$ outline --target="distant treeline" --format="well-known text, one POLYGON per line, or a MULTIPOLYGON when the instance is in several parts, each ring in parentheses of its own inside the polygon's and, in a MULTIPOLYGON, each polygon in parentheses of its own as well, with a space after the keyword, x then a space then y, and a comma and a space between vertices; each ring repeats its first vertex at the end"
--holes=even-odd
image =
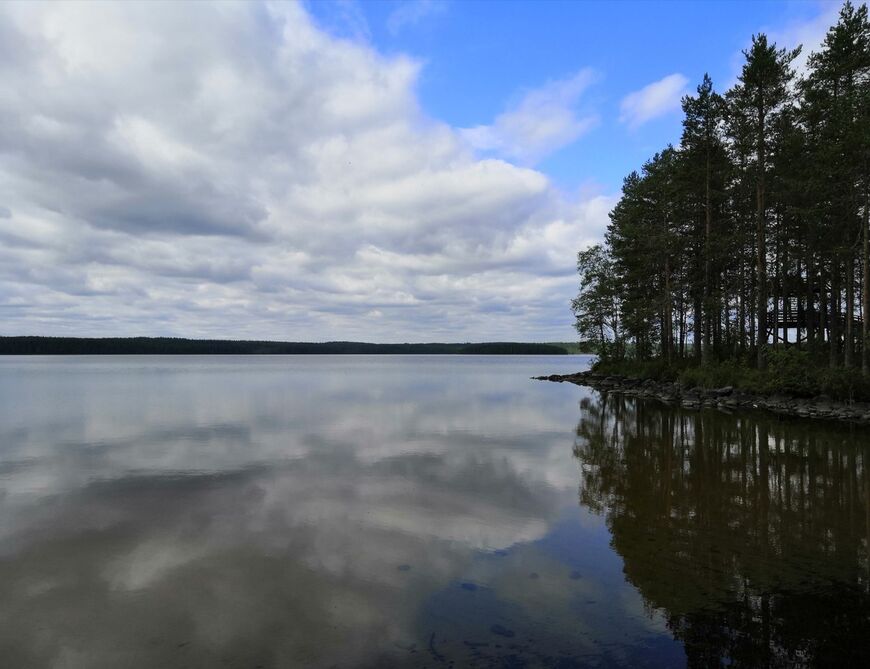
POLYGON ((178 338, 148 337, 120 338, 87 338, 22 336, 18 337, 0 337, 0 355, 100 355, 123 354, 370 354, 483 354, 506 355, 560 355, 569 353, 563 346, 551 344, 505 342, 450 344, 443 343, 401 344, 378 344, 359 342, 326 342, 322 343, 228 340, 202 340, 178 338))

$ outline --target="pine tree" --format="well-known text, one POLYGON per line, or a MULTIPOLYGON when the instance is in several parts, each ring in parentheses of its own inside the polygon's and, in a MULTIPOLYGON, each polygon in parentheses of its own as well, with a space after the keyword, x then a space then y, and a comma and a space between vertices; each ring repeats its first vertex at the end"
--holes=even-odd
POLYGON ((791 100, 790 85, 794 76, 791 64, 800 52, 800 48, 790 51, 776 48, 776 44, 769 44, 765 34, 753 36, 751 48, 743 52, 746 58, 738 83, 728 94, 729 103, 737 114, 747 121, 745 128, 747 134, 746 138, 752 146, 752 178, 755 186, 756 204, 755 209, 756 293, 756 345, 757 365, 760 370, 765 367, 768 336, 767 316, 769 291, 767 267, 767 245, 766 236, 768 225, 767 185, 774 130, 778 117, 784 112, 791 100))
MULTIPOLYGON (((854 329, 856 260, 859 253, 866 258, 862 244, 865 234, 862 218, 866 216, 866 173, 864 162, 867 151, 867 105, 870 87, 870 25, 866 6, 855 9, 851 2, 846 2, 841 9, 838 22, 828 31, 820 51, 809 57, 810 72, 803 87, 805 112, 818 119, 818 138, 813 157, 822 179, 818 192, 821 220, 827 224, 828 231, 826 248, 830 287, 829 298, 829 325, 830 365, 837 366, 840 356, 840 342, 842 338, 842 359, 846 368, 853 365, 855 337, 854 329)), ((862 335, 862 359, 867 360, 866 346, 862 335)), ((866 287, 862 302, 866 306, 866 287)))
MULTIPOLYGON (((798 345, 817 364, 853 366, 860 348, 862 372, 870 377, 870 97, 870 24, 867 7, 846 2, 818 53, 810 56, 807 76, 795 84, 792 64, 800 50, 779 49, 763 35, 753 37, 738 83, 722 98, 706 74, 695 95, 683 98, 683 129, 680 148, 666 147, 624 180, 622 196, 611 213, 604 249, 597 249, 578 267, 606 266, 610 292, 596 303, 619 323, 619 334, 602 335, 603 311, 597 321, 600 341, 619 340, 622 353, 631 352, 641 360, 656 355, 668 363, 686 355, 691 330, 697 364, 711 363, 711 357, 738 359, 751 352, 755 366, 764 369, 771 337, 774 350, 798 345)), ((855 377, 844 371, 840 378, 851 388, 855 377)))
POLYGON ((724 198, 725 182, 729 161, 722 137, 725 106, 723 98, 714 91, 711 78, 705 73, 702 83, 697 87, 697 97, 686 96, 682 102, 684 114, 681 154, 686 175, 685 186, 693 210, 698 213, 695 238, 704 242, 697 243, 699 260, 696 264, 693 289, 694 301, 694 317, 695 357, 707 361, 713 344, 713 322, 719 323, 721 304, 713 284, 717 275, 724 269, 720 261, 721 239, 714 227, 718 220, 724 198))
POLYGON ((599 356, 620 359, 624 354, 620 329, 620 311, 618 303, 618 289, 612 260, 606 248, 599 244, 578 253, 577 269, 581 279, 580 293, 572 302, 572 310, 575 315, 575 327, 582 340, 596 342, 599 356))

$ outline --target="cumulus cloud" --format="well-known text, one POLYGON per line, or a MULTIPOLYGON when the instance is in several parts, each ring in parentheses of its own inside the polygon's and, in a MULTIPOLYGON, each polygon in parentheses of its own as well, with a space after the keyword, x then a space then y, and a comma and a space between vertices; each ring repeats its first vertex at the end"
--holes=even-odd
MULTIPOLYGON (((598 235, 606 222, 606 207, 561 196, 541 173, 495 158, 480 159, 468 144, 467 134, 423 114, 414 91, 421 64, 405 56, 385 57, 358 40, 341 39, 319 28, 300 4, 135 4, 12 3, 0 6, 0 202, 14 217, 0 216, 0 303, 4 310, 4 333, 117 335, 144 334, 305 339, 432 340, 564 338, 571 335, 566 305, 575 289, 574 255, 583 240, 598 235)), ((582 133, 588 122, 569 110, 592 76, 585 72, 530 94, 495 124, 502 155, 537 156, 582 133)))
POLYGON ((620 109, 620 121, 633 129, 637 128, 649 121, 680 109, 681 99, 686 92, 688 78, 678 72, 667 76, 625 96, 621 102, 620 109))
POLYGON ((577 109, 580 97, 597 78, 596 73, 588 67, 565 79, 549 82, 541 87, 527 91, 518 101, 497 117, 491 125, 482 125, 462 130, 463 137, 477 150, 492 153, 527 164, 533 164, 548 155, 574 142, 599 122, 596 114, 580 114, 577 109))
POLYGON ((444 12, 447 7, 446 3, 440 0, 407 0, 391 12, 387 19, 387 29, 393 35, 400 33, 404 28, 415 25, 427 18, 444 12))

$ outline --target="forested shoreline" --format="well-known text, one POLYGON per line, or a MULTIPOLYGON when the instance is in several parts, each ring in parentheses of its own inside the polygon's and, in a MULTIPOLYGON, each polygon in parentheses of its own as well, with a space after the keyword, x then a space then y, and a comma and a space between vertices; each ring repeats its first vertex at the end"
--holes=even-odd
POLYGON ((624 179, 621 199, 612 211, 604 243, 582 251, 577 258, 582 290, 572 304, 580 337, 594 341, 605 365, 655 363, 664 368, 716 368, 727 364, 761 372, 785 364, 870 376, 868 233, 870 209, 870 25, 867 8, 846 2, 819 50, 809 56, 805 71, 797 73, 795 63, 801 51, 781 49, 763 34, 754 35, 736 85, 720 95, 707 74, 693 95, 683 97, 683 129, 679 147, 668 146, 624 179))
POLYGON ((160 337, 100 338, 21 336, 17 337, 0 337, 0 355, 83 355, 152 354, 179 355, 192 354, 227 355, 268 354, 469 354, 522 355, 564 355, 569 351, 557 344, 509 342, 464 343, 379 344, 360 342, 297 342, 230 340, 206 340, 160 337))

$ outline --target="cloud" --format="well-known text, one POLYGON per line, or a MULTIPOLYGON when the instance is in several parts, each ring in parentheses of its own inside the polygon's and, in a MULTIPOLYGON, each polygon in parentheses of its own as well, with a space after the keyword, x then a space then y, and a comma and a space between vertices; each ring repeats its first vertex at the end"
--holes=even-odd
MULTIPOLYGON (((294 360, 271 360, 252 376, 221 364, 207 372, 208 392, 191 392, 191 383, 204 387, 201 368, 154 358, 133 372, 142 392, 127 393, 131 379, 85 372, 78 383, 53 383, 42 374, 18 374, 5 367, 0 386, 4 400, 0 436, 5 476, 0 533, 4 548, 0 586, 4 654, 13 666, 66 665, 70 647, 77 651, 75 666, 115 667, 122 647, 125 667, 175 666, 182 641, 207 665, 252 666, 251 647, 267 649, 274 666, 394 666, 380 651, 423 637, 423 648, 433 629, 419 621, 421 612, 456 610, 452 605, 433 608, 433 596, 465 579, 488 584, 534 612, 535 619, 568 618, 558 606, 567 599, 547 597, 548 609, 533 601, 542 583, 529 580, 530 563, 543 574, 567 579, 567 565, 546 564, 547 547, 535 544, 555 526, 565 528, 565 510, 577 505, 578 471, 570 447, 578 393, 528 392, 531 363, 515 362, 513 369, 444 370, 435 363, 413 363, 426 382, 408 374, 382 373, 321 374, 304 372, 294 360), (83 591, 102 620, 96 635, 92 618, 80 615, 83 591), (31 402, 49 384, 59 402, 31 402), (500 548, 520 555, 485 559, 500 548)), ((600 519, 591 528, 571 527, 574 536, 607 537, 600 519)))
POLYGON ((425 19, 445 12, 447 7, 445 2, 438 0, 407 0, 391 12, 387 18, 386 25, 389 32, 394 36, 400 33, 404 28, 416 25, 425 19))
POLYGON ((637 128, 649 121, 680 109, 681 99, 686 92, 688 78, 679 73, 673 73, 663 78, 625 96, 620 105, 620 122, 628 125, 632 129, 637 128))
POLYGON ((792 49, 802 45, 803 49, 793 64, 797 74, 805 74, 807 70, 807 62, 811 53, 817 52, 821 49, 829 28, 836 24, 838 19, 841 3, 836 2, 832 3, 820 3, 818 15, 807 20, 793 22, 781 27, 771 29, 768 37, 780 47, 792 49))
MULTIPOLYGON (((0 201, 16 218, 0 218, 0 303, 5 333, 104 335, 156 334, 320 340, 341 338, 375 340, 561 339, 572 335, 567 305, 575 290, 574 255, 582 240, 598 234, 607 222, 606 209, 555 191, 544 174, 492 157, 481 160, 469 146, 466 133, 423 115, 414 92, 421 65, 406 56, 386 57, 361 41, 337 37, 316 26, 301 4, 115 4, 19 3, 0 6, 0 44, 15 44, 11 57, 0 62, 0 94, 0 201)), ((569 110, 592 76, 582 73, 532 92, 494 125, 503 141, 501 153, 529 158, 577 137, 589 122, 569 110)))
MULTIPOLYGON (((818 11, 814 16, 801 20, 794 20, 781 25, 761 26, 756 33, 766 33, 770 43, 775 43, 778 48, 793 49, 801 45, 801 52, 791 66, 799 77, 807 74, 807 62, 810 55, 820 50, 829 28, 837 23, 841 4, 836 2, 814 3, 818 11)), ((744 52, 751 47, 751 38, 747 38, 743 46, 732 54, 730 61, 730 76, 726 83, 725 89, 730 88, 737 84, 746 59, 744 52)), ((805 7, 812 7, 813 3, 807 3, 805 7)))
POLYGON ((595 114, 579 114, 577 108, 580 97, 598 77, 592 69, 586 68, 565 79, 549 82, 541 87, 527 91, 517 102, 497 117, 491 125, 482 125, 462 130, 462 135, 471 146, 482 152, 489 152, 526 164, 533 164, 550 154, 572 143, 597 125, 599 119, 595 114))
POLYGON ((326 31, 335 36, 345 38, 361 43, 367 43, 371 41, 371 29, 364 11, 357 0, 334 0, 328 4, 328 11, 321 14, 320 24, 326 31))

